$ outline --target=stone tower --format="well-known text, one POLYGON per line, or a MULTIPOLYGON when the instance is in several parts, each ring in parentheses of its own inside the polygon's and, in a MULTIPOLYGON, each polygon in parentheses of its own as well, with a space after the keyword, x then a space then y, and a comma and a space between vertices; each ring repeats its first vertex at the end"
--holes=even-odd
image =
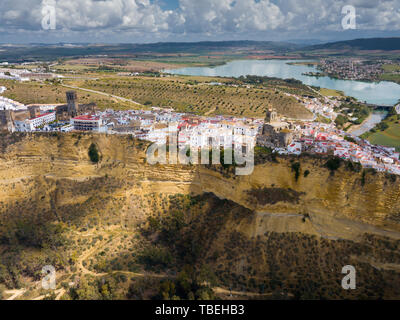
POLYGON ((68 111, 68 115, 72 117, 76 116, 78 112, 77 107, 77 96, 76 91, 69 91, 66 93, 67 99, 68 111))
POLYGON ((40 115, 40 107, 38 106, 31 106, 29 107, 28 108, 28 109, 30 116, 31 119, 35 118, 40 115))
POLYGON ((15 128, 14 125, 13 112, 10 110, 0 110, 0 131, 5 130, 9 131, 10 132, 14 132, 15 128))
POLYGON ((277 122, 278 118, 277 113, 274 109, 268 109, 267 112, 265 120, 265 123, 272 123, 277 122))

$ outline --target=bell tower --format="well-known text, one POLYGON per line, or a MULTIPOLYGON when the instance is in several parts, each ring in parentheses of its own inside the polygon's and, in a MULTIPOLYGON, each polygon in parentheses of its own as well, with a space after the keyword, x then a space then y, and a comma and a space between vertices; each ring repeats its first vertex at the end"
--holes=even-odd
POLYGON ((67 99, 68 111, 69 116, 73 117, 77 115, 77 96, 76 91, 68 91, 66 94, 67 99))
POLYGON ((278 120, 277 113, 274 109, 268 109, 267 112, 265 120, 265 123, 273 123, 277 121, 278 120))

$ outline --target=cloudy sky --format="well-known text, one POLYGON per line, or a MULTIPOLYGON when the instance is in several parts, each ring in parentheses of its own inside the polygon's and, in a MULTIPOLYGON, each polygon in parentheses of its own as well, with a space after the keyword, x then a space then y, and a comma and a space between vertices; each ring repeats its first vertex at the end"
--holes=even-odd
POLYGON ((137 43, 167 41, 239 40, 294 40, 315 39, 323 41, 330 41, 365 37, 386 36, 400 36, 400 0, 183 0, 0 0, 0 43, 53 43, 57 42, 126 43, 137 43), (357 14, 355 30, 344 30, 342 26, 342 8, 347 5, 354 6, 357 14), (49 25, 52 8, 55 9, 55 30, 44 30, 42 21, 49 25))

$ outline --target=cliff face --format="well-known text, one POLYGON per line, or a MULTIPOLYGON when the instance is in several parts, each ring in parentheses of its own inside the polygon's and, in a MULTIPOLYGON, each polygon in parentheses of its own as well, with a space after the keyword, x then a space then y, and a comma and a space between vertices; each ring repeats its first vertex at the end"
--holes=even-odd
POLYGON ((5 214, 15 210, 17 214, 21 213, 19 206, 23 202, 30 208, 37 210, 44 210, 61 211, 69 206, 79 206, 92 199, 121 199, 127 203, 132 195, 158 192, 168 194, 187 193, 193 180, 193 171, 188 168, 166 167, 152 167, 146 164, 145 157, 145 144, 133 140, 128 137, 116 136, 61 135, 59 136, 28 136, 14 144, 8 145, 0 156, 0 188, 1 213, 5 214), (98 164, 93 164, 90 160, 88 154, 89 147, 93 143, 97 144, 102 161, 98 164))
POLYGON ((398 237, 400 204, 400 179, 375 173, 367 173, 363 179, 363 174, 350 171, 343 166, 332 174, 325 166, 326 160, 302 158, 300 162, 300 174, 297 182, 289 159, 279 159, 275 162, 270 162, 256 166, 255 170, 251 176, 225 178, 217 172, 200 168, 199 179, 202 190, 211 192, 221 198, 225 198, 233 201, 256 212, 258 217, 263 217, 274 225, 273 229, 278 228, 283 231, 302 231, 340 238, 356 238, 358 234, 366 232, 376 232, 390 236, 398 237), (313 227, 305 229, 302 224, 299 230, 289 222, 286 226, 279 227, 279 221, 295 219, 295 215, 309 214, 313 227), (303 175, 307 170, 309 175, 303 175))
MULTIPOLYGON (((110 201, 117 198, 121 203, 120 210, 127 210, 136 195, 157 194, 193 194, 212 193, 222 199, 227 199, 255 212, 253 224, 242 227, 250 235, 262 234, 267 231, 292 232, 303 232, 327 237, 355 239, 364 231, 399 238, 400 224, 400 179, 394 179, 383 174, 367 173, 363 178, 362 173, 352 172, 343 167, 332 174, 324 165, 324 161, 317 159, 302 159, 297 182, 289 160, 280 158, 276 161, 257 165, 252 176, 238 176, 202 166, 147 165, 145 151, 148 144, 134 140, 127 136, 83 135, 66 134, 57 136, 43 135, 27 136, 7 145, 0 155, 0 211, 1 215, 19 214, 29 208, 31 214, 41 211, 55 212, 60 215, 67 215, 73 205, 83 206, 88 201, 110 201), (91 163, 87 153, 92 142, 97 145, 101 158, 98 164, 91 163), (300 223, 306 215, 305 223, 300 223)), ((132 213, 139 219, 145 219, 145 213, 138 211, 132 213)))
POLYGON ((301 298, 398 298, 400 294, 400 255, 398 251, 400 247, 400 179, 381 174, 353 172, 344 164, 332 174, 325 166, 326 160, 307 158, 293 160, 282 158, 257 165, 252 176, 234 176, 232 168, 174 165, 164 166, 147 164, 145 152, 149 144, 124 136, 65 134, 61 135, 22 135, 2 136, 0 156, 0 258, 10 273, 10 287, 15 286, 16 268, 32 278, 44 264, 55 264, 71 273, 108 271, 107 264, 119 257, 124 260, 112 270, 127 270, 128 266, 137 262, 131 253, 143 254, 143 248, 166 250, 175 260, 162 272, 179 272, 185 263, 197 268, 209 265, 223 287, 244 291, 284 292, 301 298), (349 264, 357 268, 359 291, 345 292, 340 285, 342 267, 349 264), (88 149, 94 142, 100 154, 100 163, 94 164, 89 160, 88 149), (68 234, 66 242, 56 235, 63 227, 68 234), (24 246, 24 254, 12 254, 18 244, 24 246), (110 256, 102 256, 107 253, 96 242, 107 247, 110 256), (100 236, 110 236, 107 243, 100 240, 100 236), (298 180, 292 167, 298 169, 298 180), (84 271, 83 261, 90 270, 84 271), (137 236, 128 243, 133 234, 137 236), (39 260, 37 248, 41 249, 39 260), (97 248, 100 254, 93 255, 97 248))

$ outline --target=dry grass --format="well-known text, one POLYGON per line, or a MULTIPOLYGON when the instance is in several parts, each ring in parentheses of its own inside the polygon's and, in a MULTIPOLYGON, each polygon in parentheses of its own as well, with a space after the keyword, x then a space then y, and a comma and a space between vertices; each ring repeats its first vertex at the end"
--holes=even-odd
MULTIPOLYGON (((32 104, 61 104, 66 103, 66 91, 72 90, 60 85, 55 85, 37 82, 18 82, 6 80, 0 80, 0 86, 4 86, 8 89, 2 94, 4 96, 27 105, 32 104)), ((77 90, 79 102, 83 104, 86 103, 95 102, 100 109, 110 108, 119 109, 124 109, 129 108, 134 110, 135 106, 129 103, 125 103, 113 98, 93 93, 77 90)))
MULTIPOLYGON (((131 78, 111 77, 103 77, 98 80, 74 81, 68 83, 81 87, 104 92, 131 99, 140 103, 155 106, 168 106, 180 111, 204 114, 214 109, 214 114, 222 114, 240 116, 263 117, 267 108, 274 107, 281 114, 293 118, 305 118, 310 117, 310 113, 293 97, 289 97, 282 93, 273 89, 265 89, 224 86, 214 86, 207 84, 214 79, 195 77, 178 77, 162 78, 140 77, 131 78)), ((230 79, 218 79, 219 83, 230 79)))
POLYGON ((120 69, 127 72, 151 72, 160 71, 164 69, 170 69, 182 67, 182 64, 176 64, 166 63, 154 61, 140 61, 128 59, 108 58, 83 58, 70 60, 62 64, 52 67, 56 70, 60 72, 81 72, 97 70, 100 67, 108 67, 116 69, 120 69))

